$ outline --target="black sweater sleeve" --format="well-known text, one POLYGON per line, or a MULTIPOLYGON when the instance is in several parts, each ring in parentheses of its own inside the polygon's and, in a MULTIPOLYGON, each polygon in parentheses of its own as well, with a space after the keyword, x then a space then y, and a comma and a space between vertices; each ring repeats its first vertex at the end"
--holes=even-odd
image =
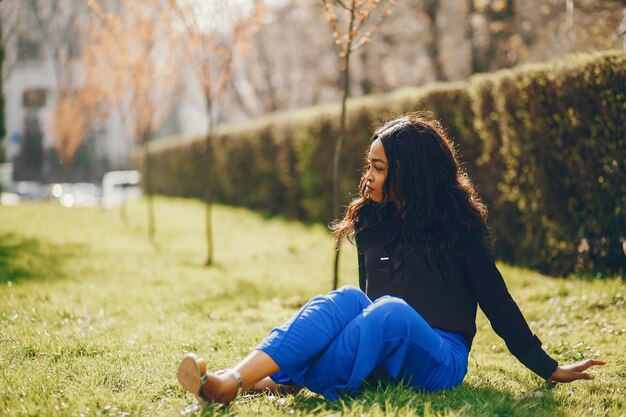
POLYGON ((556 369, 558 363, 543 350, 541 341, 531 331, 518 306, 510 295, 503 278, 490 255, 483 254, 466 266, 468 280, 476 295, 481 309, 489 320, 494 330, 505 342, 510 352, 525 366, 544 379, 549 378, 556 369))

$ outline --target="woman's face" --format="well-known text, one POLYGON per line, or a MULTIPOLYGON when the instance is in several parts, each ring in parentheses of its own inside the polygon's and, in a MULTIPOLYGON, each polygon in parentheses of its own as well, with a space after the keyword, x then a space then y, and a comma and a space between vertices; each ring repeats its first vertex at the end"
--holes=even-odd
POLYGON ((364 192, 373 202, 382 202, 384 198, 383 189, 388 170, 388 162, 381 139, 377 139, 372 142, 368 157, 368 168, 365 175, 366 183, 364 192))

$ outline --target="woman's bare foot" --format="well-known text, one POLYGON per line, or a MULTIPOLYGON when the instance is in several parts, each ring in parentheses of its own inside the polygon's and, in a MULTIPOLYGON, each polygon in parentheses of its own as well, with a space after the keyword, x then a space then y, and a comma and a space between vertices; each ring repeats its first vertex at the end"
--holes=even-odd
POLYGON ((238 391, 239 385, 237 377, 232 373, 228 371, 222 371, 214 374, 206 372, 206 365, 204 360, 191 353, 184 357, 179 366, 177 377, 179 382, 184 389, 193 394, 200 400, 206 400, 223 404, 227 404, 233 400, 236 396, 238 391))
MULTIPOLYGON (((250 353, 232 369, 207 374, 205 361, 190 352, 182 361, 178 370, 178 379, 182 387, 200 399, 225 404, 233 400, 240 392, 254 385, 279 371, 279 366, 267 353, 255 349, 250 353)), ((270 381, 280 390, 280 386, 270 381)), ((286 389, 291 392, 292 387, 286 389)))

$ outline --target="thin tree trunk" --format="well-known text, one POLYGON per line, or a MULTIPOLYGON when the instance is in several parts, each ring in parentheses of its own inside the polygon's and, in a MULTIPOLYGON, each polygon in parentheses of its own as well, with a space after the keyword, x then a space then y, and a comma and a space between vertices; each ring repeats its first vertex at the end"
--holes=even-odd
MULTIPOLYGON (((350 40, 346 46, 344 61, 343 80, 343 88, 344 92, 342 100, 340 126, 340 132, 338 140, 336 144, 333 163, 333 215, 336 219, 341 215, 340 210, 339 196, 340 164, 341 156, 343 145, 347 132, 346 122, 347 116, 347 102, 350 92, 350 58, 352 50, 352 44, 350 40)), ((341 249, 341 240, 337 238, 335 247, 333 271, 333 290, 337 289, 339 280, 338 272, 339 266, 339 261, 341 249)), ((353 1, 352 6, 352 10, 348 33, 351 33, 353 29, 355 16, 354 9, 355 4, 353 1)))
POLYGON ((206 228, 205 230, 206 234, 207 246, 207 258, 205 262, 205 266, 212 266, 214 257, 213 252, 213 242, 212 219, 212 203, 208 201, 205 205, 205 224, 206 228))
POLYGON ((623 1, 625 7, 623 9, 623 18, 621 28, 622 28, 622 32, 621 34, 623 42, 622 41, 623 50, 626 51, 626 2, 623 1))
POLYGON ((341 108, 340 123, 340 130, 339 137, 336 143, 333 161, 333 216, 337 217, 340 215, 339 188, 341 155, 346 134, 347 105, 347 101, 349 94, 349 62, 350 54, 348 53, 345 58, 343 75, 344 81, 343 85, 344 91, 341 108))
POLYGON ((372 93, 374 83, 370 80, 368 68, 370 67, 368 60, 369 54, 365 48, 361 53, 359 58, 361 63, 362 71, 362 76, 359 82, 361 89, 361 95, 368 95, 372 93))
MULTIPOLYGON (((3 35, 3 31, 2 18, 0 18, 0 163, 5 162, 6 154, 4 142, 5 130, 5 105, 4 94, 3 90, 4 86, 3 82, 4 80, 4 45, 2 37, 3 35)), ((2 185, 0 182, 0 193, 2 190, 2 185)))
POLYGON ((437 16, 439 9, 439 0, 427 0, 424 5, 424 11, 428 20, 428 31, 429 33, 426 48, 432 64, 436 81, 447 81, 447 76, 446 76, 441 62, 438 43, 440 37, 439 28, 437 24, 437 16))
POLYGON ((145 172, 146 197, 148 221, 148 235, 149 239, 153 244, 155 243, 156 225, 154 209, 152 178, 152 162, 146 139, 148 135, 146 134, 143 139, 143 148, 145 172))
POLYGON ((511 25, 515 13, 514 0, 506 0, 506 7, 498 12, 494 11, 491 7, 488 6, 486 15, 488 19, 488 24, 499 23, 504 24, 505 29, 495 33, 489 32, 489 39, 486 60, 486 69, 491 71, 503 68, 510 67, 512 64, 507 56, 507 51, 502 48, 503 43, 508 39, 513 29, 511 25))
MULTIPOLYGON (((128 123, 126 113, 123 109, 123 105, 119 100, 115 107, 117 114, 120 119, 120 128, 122 140, 121 146, 126 148, 127 160, 121 160, 116 156, 117 169, 129 170, 132 166, 132 157, 134 149, 134 143, 131 137, 128 137, 128 123)), ((123 188, 122 201, 120 207, 120 216, 125 225, 128 225, 127 204, 127 190, 128 184, 123 188)))
POLYGON ((262 107, 271 112, 278 110, 280 106, 279 101, 280 101, 276 93, 277 89, 273 82, 272 75, 271 65, 262 35, 261 31, 259 30, 257 47, 259 59, 261 63, 261 71, 262 77, 265 82, 267 100, 267 104, 263 102, 262 107))
POLYGON ((483 70, 479 62, 478 52, 478 48, 476 44, 473 23, 473 18, 476 11, 474 4, 474 0, 468 0, 468 16, 466 30, 466 34, 470 45, 471 75, 482 71, 483 70))
POLYGON ((213 163, 213 148, 214 122, 212 108, 212 101, 210 97, 206 97, 206 104, 208 119, 208 132, 206 137, 203 157, 205 165, 204 191, 205 213, 205 235, 207 247, 207 254, 205 262, 205 266, 211 266, 214 261, 214 244, 212 224, 212 203, 213 193, 211 181, 212 181, 213 163))
POLYGON ((256 112, 254 108, 246 101, 245 93, 241 91, 236 82, 233 82, 229 85, 232 87, 233 97, 236 101, 242 111, 249 117, 253 117, 256 112))
POLYGON ((120 206, 120 217, 125 225, 128 226, 128 218, 126 204, 126 200, 127 200, 126 196, 127 190, 126 192, 126 187, 124 187, 122 193, 122 200, 120 206))

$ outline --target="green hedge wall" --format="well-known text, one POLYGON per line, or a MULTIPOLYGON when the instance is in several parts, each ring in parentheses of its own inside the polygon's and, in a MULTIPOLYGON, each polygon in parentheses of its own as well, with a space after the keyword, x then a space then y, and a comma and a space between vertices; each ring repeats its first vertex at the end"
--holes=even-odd
MULTIPOLYGON (((626 54, 617 50, 599 53, 575 55, 557 63, 528 66, 475 76, 465 82, 435 84, 424 88, 403 89, 386 95, 361 98, 349 101, 348 134, 343 154, 341 191, 347 202, 354 194, 372 131, 384 120, 411 111, 429 111, 441 120, 458 147, 463 163, 490 209, 490 225, 496 238, 495 251, 498 258, 560 276, 572 273, 624 275, 626 221, 626 54)), ((335 105, 270 115, 242 126, 225 126, 216 133, 216 177, 210 182, 217 201, 309 221, 330 222, 331 218, 331 185, 333 144, 339 130, 339 107, 335 105)), ((202 197, 203 138, 170 138, 150 144, 154 165, 153 181, 157 193, 198 198, 202 197)))

